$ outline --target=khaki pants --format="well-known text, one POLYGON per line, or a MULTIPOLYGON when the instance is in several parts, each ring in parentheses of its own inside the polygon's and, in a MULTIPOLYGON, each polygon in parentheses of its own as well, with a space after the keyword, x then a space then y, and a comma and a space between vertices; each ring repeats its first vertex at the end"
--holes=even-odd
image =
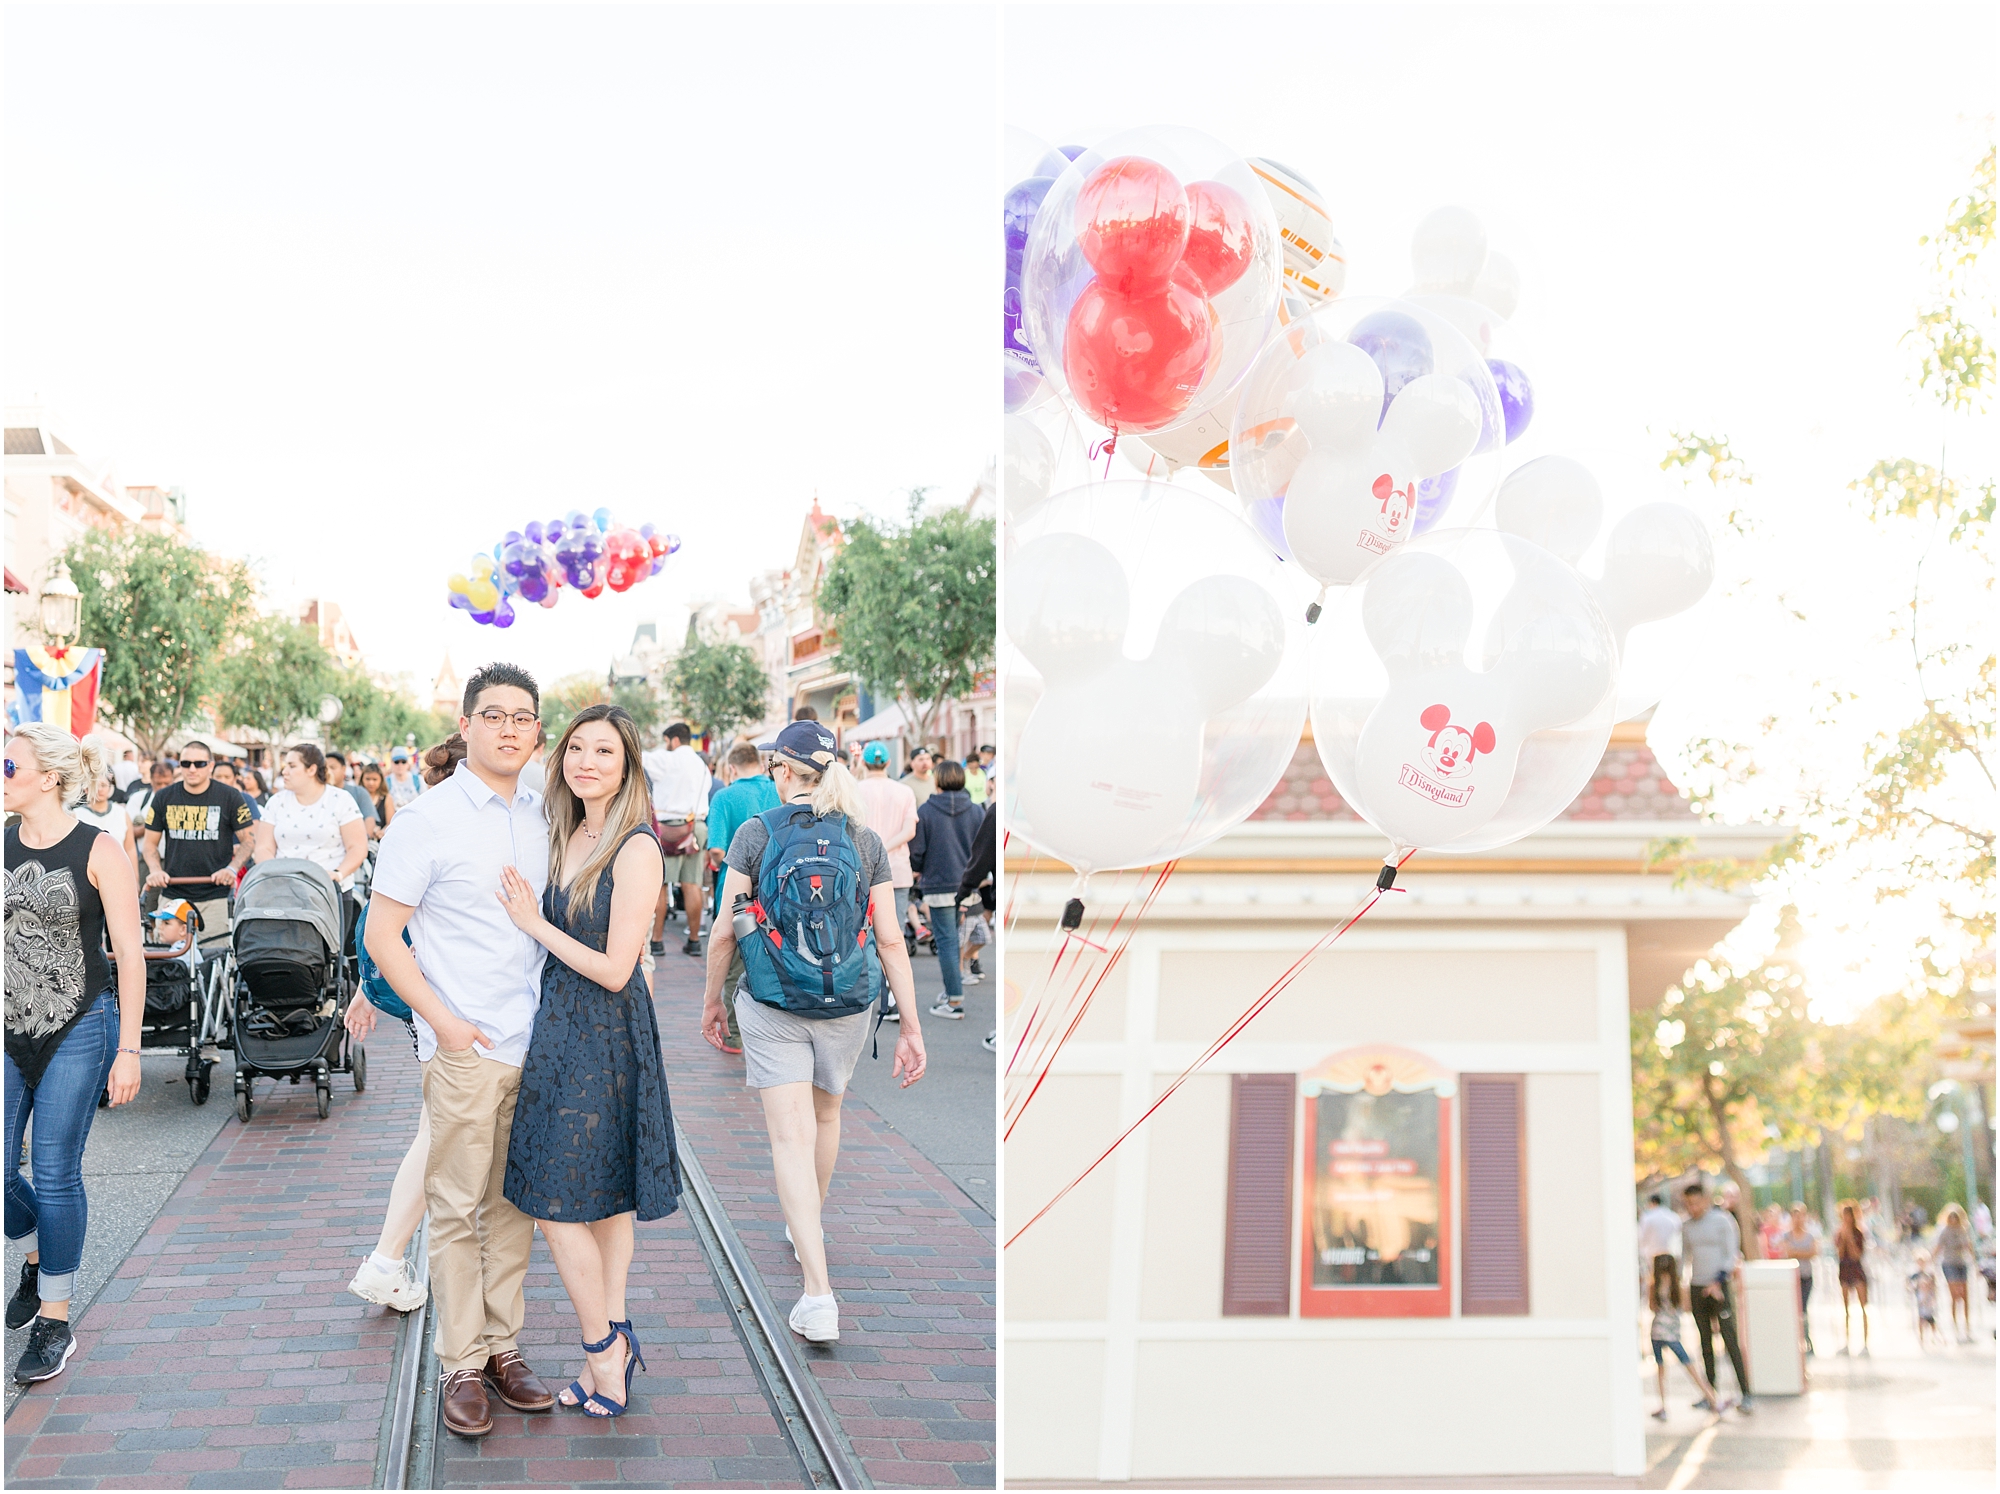
POLYGON ((524 1286, 535 1223, 502 1196, 508 1149, 522 1070, 466 1051, 454 1054, 441 1049, 423 1068, 424 1098, 430 1114, 431 1142, 424 1175, 429 1215, 429 1257, 436 1320, 435 1348, 443 1372, 483 1367, 491 1357, 514 1348, 524 1319, 524 1286))

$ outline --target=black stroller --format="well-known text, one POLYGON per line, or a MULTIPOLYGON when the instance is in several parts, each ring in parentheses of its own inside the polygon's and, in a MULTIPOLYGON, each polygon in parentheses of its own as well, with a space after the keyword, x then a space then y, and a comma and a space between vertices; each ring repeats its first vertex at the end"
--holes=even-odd
POLYGON ((259 1077, 288 1078, 294 1086, 310 1075, 316 1091, 318 1115, 324 1119, 330 1111, 331 1077, 335 1072, 351 1074, 357 1091, 365 1088, 365 1051, 351 1040, 342 1021, 355 984, 343 952, 342 899, 329 874, 317 864, 299 859, 282 859, 257 864, 244 879, 237 896, 231 933, 235 960, 232 1024, 236 1060, 235 1097, 238 1117, 247 1122, 254 1113, 254 1080, 259 1077))

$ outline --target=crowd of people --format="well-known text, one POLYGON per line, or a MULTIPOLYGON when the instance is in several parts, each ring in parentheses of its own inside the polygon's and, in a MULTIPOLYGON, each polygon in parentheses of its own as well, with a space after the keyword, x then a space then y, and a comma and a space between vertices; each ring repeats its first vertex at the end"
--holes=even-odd
POLYGON ((1733 1409, 1748 1415, 1753 1407, 1737 1318, 1748 1221, 1762 1259, 1798 1261, 1799 1320, 1803 1355, 1815 1356, 1809 1307, 1823 1260, 1842 1300, 1842 1339, 1837 1356, 1870 1356, 1871 1294, 1893 1281, 1907 1293, 1921 1347, 1944 1340, 1937 1319, 1939 1278, 1943 1280, 1954 1341, 1972 1343, 1970 1284, 1982 1278, 1988 1303, 1994 1298, 1994 1232, 1991 1212, 1981 1200, 1970 1214, 1956 1202, 1946 1205, 1934 1227, 1914 1203, 1894 1218, 1873 1199, 1841 1202, 1836 1227, 1824 1232, 1802 1201, 1748 1213, 1733 1183, 1713 1200, 1705 1181, 1682 1186, 1672 1203, 1666 1191, 1650 1193, 1638 1220, 1638 1257, 1660 1400, 1655 1419, 1667 1419, 1667 1357, 1676 1358, 1700 1392, 1695 1406, 1718 1413, 1733 1409), (1722 1394, 1714 1342, 1719 1336, 1738 1389, 1734 1396, 1722 1394), (1683 1343, 1683 1310, 1694 1326, 1702 1367, 1695 1369, 1683 1343))
POLYGON ((66 1317, 88 1218, 80 1163, 100 1094, 117 1106, 136 1094, 144 993, 142 911, 212 938, 227 933, 230 890, 253 861, 301 857, 322 866, 339 891, 356 990, 344 1020, 358 1039, 387 1016, 404 1020, 424 1077, 418 1129, 392 1186, 380 1236, 348 1287, 363 1299, 410 1311, 425 1295, 404 1255, 427 1213, 444 1424, 468 1437, 490 1431, 493 1400, 526 1412, 562 1405, 601 1418, 622 1416, 644 1352, 624 1303, 635 1221, 672 1214, 684 1189, 650 984, 676 905, 684 923, 683 954, 705 960, 700 1030, 716 1049, 739 1060, 765 1111, 774 1179, 802 1279, 791 1327, 816 1343, 840 1336, 820 1217, 839 1153, 841 1101, 868 1037, 893 1022, 893 1075, 907 1088, 927 1070, 911 951, 920 939, 936 951, 941 982, 928 1014, 962 1020, 964 981, 980 979, 994 901, 996 772, 990 747, 961 763, 919 747, 897 777, 883 742, 841 747, 808 710, 764 742, 735 741, 704 757, 686 723, 672 723, 650 750, 623 708, 590 706, 549 743, 534 679, 513 665, 490 664, 467 682, 459 734, 418 756, 399 746, 385 762, 355 761, 307 742, 283 750, 277 787, 196 739, 156 763, 114 762, 55 728, 21 727, 7 739, 7 1130, 16 1155, 33 1116, 32 1180, 9 1173, 5 1233, 28 1252, 7 1320, 36 1326, 15 1376, 26 1383, 59 1375, 74 1347, 66 1317), (541 1229, 578 1319, 583 1367, 560 1394, 541 1384, 518 1350, 529 1248, 541 1229))

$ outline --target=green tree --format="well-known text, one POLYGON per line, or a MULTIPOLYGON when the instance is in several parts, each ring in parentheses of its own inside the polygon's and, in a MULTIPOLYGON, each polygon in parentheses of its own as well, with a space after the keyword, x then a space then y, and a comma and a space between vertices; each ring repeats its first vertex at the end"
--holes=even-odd
POLYGON ((275 613, 250 619, 216 670, 211 706, 219 725, 251 727, 263 732, 278 753, 303 722, 315 717, 334 680, 335 666, 313 629, 275 613))
POLYGON ((69 547, 64 556, 81 594, 81 638, 106 650, 98 700, 105 718, 153 757, 162 754, 169 736, 192 720, 212 689, 227 648, 249 606, 255 588, 244 564, 212 556, 170 534, 133 529, 113 535, 93 528, 69 547))
POLYGON ((329 741, 343 752, 357 750, 378 751, 402 744, 414 733, 420 749, 440 742, 456 728, 456 721, 442 722, 434 712, 417 704, 403 680, 385 682, 358 664, 337 667, 331 674, 326 691, 342 701, 341 716, 324 727, 329 741))
POLYGON ((762 718, 768 708, 769 680, 754 651, 737 640, 709 644, 698 639, 686 646, 670 663, 665 684, 676 708, 694 725, 713 735, 719 741, 728 739, 742 724, 762 718))
POLYGON ((850 526, 846 545, 829 568, 820 593, 820 608, 838 632, 840 658, 879 694, 897 699, 922 738, 928 738, 944 701, 969 694, 981 673, 992 666, 995 652, 996 559, 994 522, 954 510, 920 518, 923 489, 912 492, 906 523, 896 526, 863 519, 850 526))

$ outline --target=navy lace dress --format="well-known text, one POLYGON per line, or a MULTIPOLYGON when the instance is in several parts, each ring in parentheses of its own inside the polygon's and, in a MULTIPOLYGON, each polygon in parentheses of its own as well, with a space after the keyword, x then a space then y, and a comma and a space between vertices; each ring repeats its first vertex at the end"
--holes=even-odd
MULTIPOLYGON (((683 1189, 654 1009, 642 964, 620 992, 611 992, 551 956, 545 961, 541 1002, 522 1075, 502 1190, 509 1201, 534 1219, 587 1223, 634 1211, 641 1220, 659 1219, 676 1211, 683 1189)), ((552 884, 544 894, 543 915, 579 941, 601 952, 607 945, 613 877, 606 871, 587 916, 571 921, 562 891, 552 884)))

